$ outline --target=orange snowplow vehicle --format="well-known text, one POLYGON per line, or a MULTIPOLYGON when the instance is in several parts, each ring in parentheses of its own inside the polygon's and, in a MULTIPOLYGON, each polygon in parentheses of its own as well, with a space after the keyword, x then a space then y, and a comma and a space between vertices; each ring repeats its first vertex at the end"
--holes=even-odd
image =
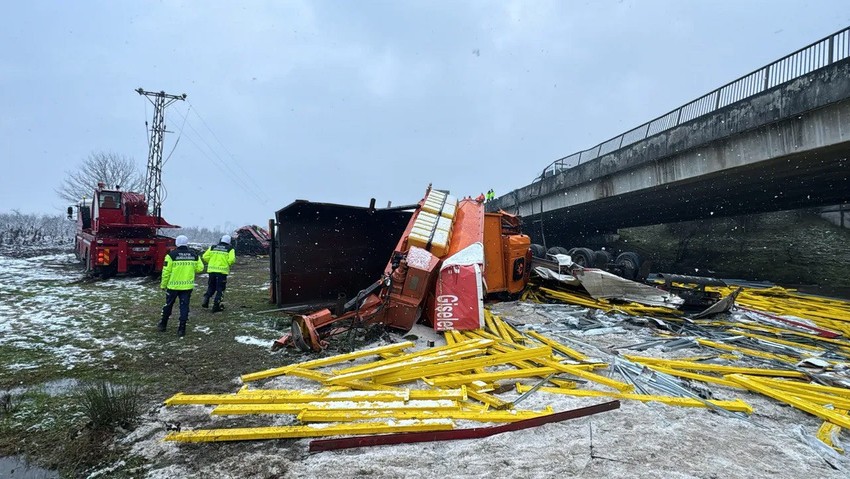
POLYGON ((292 345, 304 350, 322 350, 329 338, 353 328, 379 324, 396 331, 407 332, 419 321, 427 322, 438 331, 476 329, 483 326, 483 299, 488 295, 520 293, 527 285, 531 258, 529 237, 520 232, 520 218, 503 212, 485 214, 482 202, 467 198, 459 201, 446 192, 433 189, 429 186, 424 197, 415 205, 379 210, 353 207, 297 202, 278 212, 272 257, 273 295, 279 305, 304 305, 324 301, 331 305, 309 314, 295 316, 290 333, 275 341, 274 348, 292 345), (369 283, 356 291, 346 291, 371 268, 374 275, 367 276, 369 283), (386 259, 378 271, 375 263, 381 252, 386 259), (392 247, 388 240, 391 234, 397 238, 392 247), (302 261, 315 256, 315 264, 302 261))

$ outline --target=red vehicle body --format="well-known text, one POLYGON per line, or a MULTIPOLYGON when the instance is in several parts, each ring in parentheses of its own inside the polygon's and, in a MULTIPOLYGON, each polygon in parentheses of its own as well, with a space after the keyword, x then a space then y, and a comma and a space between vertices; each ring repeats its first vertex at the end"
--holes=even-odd
MULTIPOLYGON (((165 254, 175 247, 175 238, 158 235, 158 228, 178 228, 159 217, 150 215, 144 195, 138 193, 106 189, 100 184, 89 204, 78 204, 77 229, 75 240, 75 255, 84 265, 87 273, 108 277, 119 273, 152 274, 161 272, 165 254)), ((69 218, 74 212, 69 208, 69 218)))

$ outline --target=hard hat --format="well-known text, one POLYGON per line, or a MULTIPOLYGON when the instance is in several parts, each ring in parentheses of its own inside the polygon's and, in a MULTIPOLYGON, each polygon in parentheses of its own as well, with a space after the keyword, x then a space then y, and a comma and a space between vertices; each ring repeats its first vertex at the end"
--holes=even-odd
POLYGON ((188 244, 188 237, 184 235, 178 235, 175 240, 176 246, 184 246, 188 244))
POLYGON ((228 244, 232 243, 231 242, 231 236, 226 234, 221 237, 221 242, 228 244))

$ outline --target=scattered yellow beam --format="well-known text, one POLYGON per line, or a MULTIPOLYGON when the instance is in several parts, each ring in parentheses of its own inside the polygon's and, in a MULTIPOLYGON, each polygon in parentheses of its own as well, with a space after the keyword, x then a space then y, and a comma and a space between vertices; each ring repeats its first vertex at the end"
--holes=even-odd
POLYGON ((687 371, 685 371, 668 368, 653 364, 650 364, 646 366, 658 372, 670 375, 690 379, 692 379, 708 383, 712 383, 736 389, 745 389, 736 383, 720 378, 687 371))
MULTIPOLYGON (((844 449, 834 444, 833 438, 838 436, 842 429, 838 426, 829 422, 823 422, 815 436, 825 444, 831 447, 841 454, 844 454, 844 449)), ((837 414, 847 415, 847 410, 836 410, 837 414)))
POLYGON ((373 382, 381 384, 397 384, 421 378, 444 375, 469 370, 474 368, 492 366, 509 363, 514 361, 527 359, 547 357, 551 355, 551 348, 545 347, 533 348, 506 353, 495 354, 445 363, 435 364, 422 367, 412 367, 389 374, 373 377, 373 382))
POLYGON ((578 361, 590 361, 589 357, 581 353, 558 342, 548 338, 534 331, 530 330, 525 333, 531 337, 552 348, 578 361))
POLYGON ((780 370, 756 368, 743 367, 723 365, 657 358, 628 355, 624 356, 631 361, 649 365, 654 364, 669 368, 676 369, 707 371, 728 374, 742 374, 758 376, 769 376, 799 378, 806 378, 807 376, 802 372, 791 370, 780 370))
POLYGON ((217 415, 275 414, 298 414, 304 410, 334 411, 381 410, 385 409, 394 410, 458 410, 462 408, 457 401, 439 400, 440 401, 392 402, 323 402, 301 403, 225 404, 216 407, 210 414, 217 415))
POLYGON ((308 369, 325 366, 363 357, 382 354, 380 353, 395 352, 412 347, 415 343, 408 341, 367 349, 350 353, 338 355, 267 370, 247 374, 240 376, 243 382, 253 381, 287 374, 292 368, 308 369))
MULTIPOLYGON (((287 372, 287 375, 308 379, 322 383, 327 383, 332 376, 330 374, 307 369, 294 368, 287 372)), ((345 386, 352 389, 363 390, 400 390, 400 388, 384 385, 379 385, 363 381, 353 380, 338 383, 336 386, 345 386)))
POLYGON ((404 423, 345 423, 340 425, 326 424, 319 424, 300 426, 288 426, 199 430, 175 432, 170 433, 163 439, 167 441, 190 442, 208 442, 295 438, 320 437, 342 435, 356 435, 407 432, 421 432, 447 430, 453 429, 453 423, 448 420, 427 420, 419 421, 414 420, 404 423))
POLYGON ((473 356, 479 356, 484 353, 484 349, 463 349, 452 351, 444 351, 445 354, 430 356, 417 357, 408 361, 397 362, 368 369, 335 375, 325 381, 330 384, 343 384, 350 381, 371 378, 380 377, 402 372, 406 370, 424 368, 430 366, 437 366, 441 364, 451 364, 459 361, 466 360, 473 356))
POLYGON ((481 391, 475 391, 470 389, 468 392, 469 397, 478 401, 492 408, 500 410, 506 408, 508 403, 494 396, 481 391))
MULTIPOLYGON (((749 404, 743 401, 738 399, 730 401, 712 400, 702 401, 694 399, 678 397, 649 395, 629 393, 619 393, 593 390, 575 389, 567 389, 542 387, 537 390, 539 391, 579 397, 608 397, 620 399, 628 399, 646 402, 657 402, 672 406, 687 407, 694 407, 707 408, 706 402, 723 409, 730 411, 752 414, 753 410, 749 404)), ((520 394, 531 389, 531 386, 517 384, 517 390, 520 394)))
POLYGON ((332 411, 304 410, 296 418, 303 422, 343 422, 391 418, 401 420, 420 419, 442 419, 465 420, 484 422, 507 423, 549 415, 553 411, 499 411, 435 410, 427 411, 392 410, 332 411))
POLYGON ((701 345, 718 349, 737 352, 750 356, 780 361, 792 364, 794 364, 799 361, 799 358, 795 358, 790 356, 771 353, 744 347, 736 346, 703 339, 696 339, 697 343, 701 345))
POLYGON ((477 374, 460 375, 443 377, 438 377, 426 380, 426 382, 436 387, 450 387, 468 384, 474 381, 496 381, 500 380, 533 377, 545 377, 557 371, 553 368, 541 368, 533 368, 509 370, 477 374))
POLYGON ((465 350, 482 349, 491 345, 494 341, 486 340, 477 340, 473 341, 466 341, 454 344, 431 348, 385 360, 377 361, 332 371, 335 376, 340 376, 370 370, 377 370, 384 367, 405 367, 402 365, 415 361, 449 356, 456 352, 465 350))
POLYGON ((770 379, 766 381, 773 387, 784 390, 803 390, 815 392, 823 394, 839 396, 846 399, 850 399, 850 389, 842 388, 811 383, 807 383, 796 381, 774 379, 770 379))
POLYGON ((814 351, 824 351, 824 349, 820 347, 782 339, 781 338, 766 336, 758 334, 750 333, 736 329, 728 329, 727 332, 733 334, 761 340, 792 347, 814 351))
POLYGON ((796 408, 830 422, 844 428, 850 428, 850 417, 844 416, 824 407, 808 401, 795 397, 790 394, 757 381, 740 374, 733 374, 725 376, 725 378, 735 382, 754 392, 759 393, 790 405, 796 408))
POLYGON ((465 385, 455 389, 420 389, 376 390, 372 391, 324 389, 311 391, 297 390, 281 390, 271 389, 239 390, 236 395, 274 396, 290 399, 290 402, 326 401, 391 400, 435 400, 439 399, 462 400, 467 400, 465 385), (395 399, 372 399, 377 398, 393 398, 395 399))

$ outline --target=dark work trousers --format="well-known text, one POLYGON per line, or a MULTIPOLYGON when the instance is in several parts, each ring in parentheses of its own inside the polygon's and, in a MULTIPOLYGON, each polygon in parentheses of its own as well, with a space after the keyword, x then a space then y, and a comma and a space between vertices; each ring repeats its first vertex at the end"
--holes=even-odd
POLYGON ((161 322, 164 326, 170 318, 175 301, 179 298, 179 307, 180 311, 179 322, 179 328, 185 329, 185 325, 188 319, 190 299, 192 290, 180 290, 166 289, 166 303, 162 310, 162 317, 161 322))
POLYGON ((227 274, 221 273, 209 273, 208 284, 207 290, 204 296, 211 299, 214 295, 214 304, 218 304, 221 302, 223 294, 226 288, 227 274))

